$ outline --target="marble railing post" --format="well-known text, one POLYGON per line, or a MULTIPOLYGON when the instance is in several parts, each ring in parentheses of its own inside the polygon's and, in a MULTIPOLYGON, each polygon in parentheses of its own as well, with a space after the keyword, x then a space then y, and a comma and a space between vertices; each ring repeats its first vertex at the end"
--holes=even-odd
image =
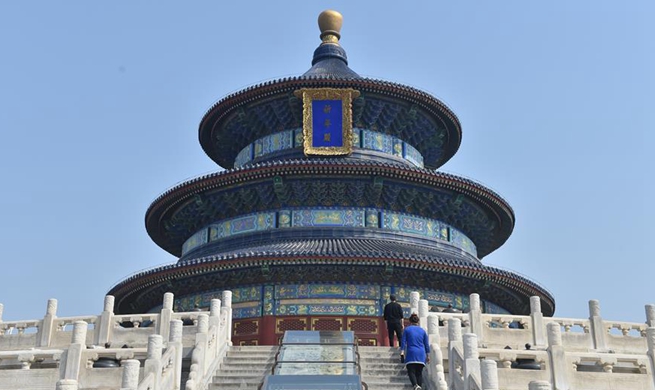
POLYGON ((464 380, 464 389, 470 389, 474 387, 470 384, 474 381, 479 385, 481 384, 480 378, 481 374, 481 369, 479 357, 477 335, 473 333, 467 333, 463 335, 464 361, 464 368, 463 372, 464 380))
MULTIPOLYGON (((648 349, 647 352, 648 357, 649 357, 651 373, 655 373, 655 327, 648 327, 646 330, 646 336, 648 349)), ((655 375, 652 375, 652 380, 655 381, 655 375)))
POLYGON ((140 363, 137 359, 130 359, 122 362, 123 372, 121 386, 121 390, 137 390, 138 386, 140 363))
POLYGON ((56 390, 78 390, 78 383, 76 380, 66 379, 60 379, 56 384, 56 390))
POLYGON ((49 299, 47 304, 47 308, 46 313, 42 321, 38 331, 39 333, 38 343, 37 347, 46 347, 50 346, 51 341, 53 333, 55 329, 54 322, 56 318, 57 304, 57 299, 49 299))
MULTIPOLYGON (((206 361, 208 342, 208 335, 209 317, 205 314, 200 314, 198 317, 197 332, 195 336, 195 346, 192 351, 191 358, 191 363, 188 378, 185 385, 187 390, 195 390, 201 387, 207 367, 211 363, 206 361)), ((221 310, 223 311, 222 315, 226 315, 227 311, 232 309, 224 307, 221 310)), ((223 301, 225 301, 225 294, 223 294, 223 301)))
POLYGON ((548 350, 550 360, 551 374, 551 381, 553 384, 553 390, 565 390, 569 389, 568 378, 567 374, 571 367, 567 367, 564 349, 562 343, 561 331, 560 324, 552 322, 547 324, 548 350))
POLYGON ((148 377, 151 373, 153 376, 153 389, 159 389, 159 384, 161 380, 162 363, 163 336, 156 334, 148 336, 147 355, 144 365, 144 378, 148 377))
POLYGON ((210 301, 209 320, 209 324, 210 328, 213 326, 220 327, 221 302, 221 300, 219 299, 213 299, 210 301))
POLYGON ((450 380, 448 382, 452 384, 455 383, 454 377, 457 373, 456 363, 454 358, 454 354, 453 350, 463 348, 462 340, 461 325, 461 320, 458 318, 449 318, 448 321, 448 339, 449 373, 450 380))
POLYGON ((173 313, 174 294, 170 292, 164 293, 163 302, 163 306, 158 319, 157 326, 157 333, 162 336, 163 340, 169 340, 170 334, 170 330, 169 328, 173 313))
POLYGON ((439 320, 439 316, 434 313, 430 313, 427 317, 427 328, 428 336, 430 344, 435 344, 440 345, 439 320))
MULTIPOLYGON (((2 319, 4 306, 1 302, 0 304, 0 324, 2 324, 2 319)), ((4 331, 1 327, 0 329, 0 335, 3 335, 4 333, 4 331)))
POLYGON ((419 322, 420 320, 419 325, 427 332, 428 329, 427 324, 427 317, 429 312, 429 308, 428 301, 424 299, 420 299, 419 302, 418 308, 419 322))
POLYGON ((98 319, 97 326, 94 343, 96 345, 104 345, 110 341, 112 334, 113 325, 114 305, 114 296, 108 295, 104 299, 104 307, 102 312, 98 319))
POLYGON ((480 298, 479 294, 475 293, 469 295, 470 300, 468 318, 469 316, 469 331, 477 335, 477 339, 478 343, 482 343, 484 340, 484 329, 483 325, 480 298))
POLYGON ((198 317, 198 321, 195 347, 201 351, 200 355, 198 357, 198 361, 200 372, 204 375, 206 372, 207 368, 211 362, 208 362, 208 355, 210 355, 208 350, 209 346, 210 337, 208 333, 209 329, 209 318, 207 314, 200 314, 198 317))
POLYGON ((600 312, 600 305, 598 300, 589 300, 590 323, 590 327, 591 335, 593 343, 593 348, 599 350, 603 350, 607 349, 606 345, 605 336, 607 332, 602 318, 600 312))
POLYGON ((443 357, 440 344, 439 321, 438 315, 430 312, 427 317, 428 336, 430 345, 431 355, 431 360, 428 366, 428 373, 430 376, 430 382, 435 386, 437 390, 447 390, 447 385, 445 378, 443 363, 443 357))
POLYGON ((527 390, 551 390, 551 385, 549 382, 545 381, 531 381, 529 384, 529 389, 527 390))
POLYGON ((482 390, 499 390, 498 374, 497 369, 497 363, 493 360, 486 359, 481 361, 481 380, 482 390))
POLYGON ((221 298, 222 306, 221 310, 225 317, 225 321, 227 342, 230 347, 232 344, 232 335, 233 331, 232 322, 232 292, 228 290, 222 292, 222 300, 221 298))
POLYGON ((221 337, 222 333, 221 322, 220 313, 221 315, 221 299, 212 299, 210 303, 209 318, 209 322, 210 342, 209 349, 208 353, 212 361, 217 357, 220 350, 223 346, 225 342, 221 337))
POLYGON ((418 315, 419 311, 419 307, 420 293, 415 291, 410 293, 410 315, 414 313, 418 315))
POLYGON ((540 297, 536 296, 530 296, 530 307, 531 313, 530 315, 532 323, 532 341, 534 346, 546 346, 546 340, 545 336, 546 332, 545 327, 543 316, 541 309, 541 302, 540 297))
POLYGON ((168 348, 175 348, 174 376, 174 380, 173 383, 177 384, 181 383, 182 370, 183 350, 183 320, 171 320, 170 325, 170 338, 168 344, 168 348))
POLYGON ((77 381, 79 377, 80 369, 82 361, 82 354, 84 349, 86 349, 86 337, 88 324, 83 321, 76 321, 73 325, 73 331, 71 344, 70 344, 66 353, 64 369, 64 376, 62 379, 72 380, 77 381))
MULTIPOLYGON (((646 323, 648 327, 655 327, 655 304, 647 304, 646 306, 645 304, 646 318, 646 323)), ((1 303, 0 306, 0 323, 1 321, 1 316, 2 312, 1 307, 1 303)))

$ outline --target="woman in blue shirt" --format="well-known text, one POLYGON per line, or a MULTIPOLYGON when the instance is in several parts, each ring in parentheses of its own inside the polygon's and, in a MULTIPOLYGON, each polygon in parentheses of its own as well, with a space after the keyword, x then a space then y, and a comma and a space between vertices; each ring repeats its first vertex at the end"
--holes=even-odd
POLYGON ((414 390, 421 390, 423 385, 422 374, 423 369, 426 363, 429 363, 429 355, 430 350, 428 337, 426 331, 419 326, 419 316, 414 312, 409 318, 410 325, 404 330, 401 341, 401 353, 404 357, 404 361, 408 372, 408 375, 414 390))

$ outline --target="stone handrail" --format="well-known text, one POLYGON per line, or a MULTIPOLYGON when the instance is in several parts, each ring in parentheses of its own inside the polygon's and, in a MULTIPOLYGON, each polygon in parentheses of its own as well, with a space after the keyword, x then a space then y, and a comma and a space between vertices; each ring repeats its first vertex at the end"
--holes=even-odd
POLYGON ((583 333, 590 333, 591 326, 589 319, 564 318, 555 317, 548 318, 548 322, 555 322, 559 324, 566 333, 571 332, 576 326, 583 330, 583 333))
POLYGON ((479 296, 471 294, 471 310, 467 313, 426 313, 427 302, 415 298, 418 314, 427 330, 431 345, 430 363, 427 368, 427 376, 432 386, 438 390, 457 390, 464 389, 497 390, 505 386, 521 384, 532 390, 573 388, 583 390, 590 389, 655 388, 655 305, 646 305, 646 323, 603 321, 598 301, 589 301, 590 319, 552 318, 543 317, 537 296, 531 299, 531 314, 527 316, 482 313, 479 309, 479 296), (440 380, 445 364, 449 367, 447 381, 440 380), (611 334, 612 329, 619 329, 621 334, 611 334), (578 326, 582 332, 572 331, 578 326), (465 319, 468 326, 462 326, 465 319))
POLYGON ((114 297, 106 296, 104 309, 100 315, 69 317, 56 317, 57 300, 50 299, 44 319, 24 321, 1 321, 4 307, 0 305, 0 370, 5 371, 4 378, 25 377, 19 370, 46 369, 50 378, 58 378, 56 385, 57 390, 76 390, 80 388, 95 388, 100 385, 114 387, 120 385, 121 390, 179 390, 181 386, 182 366, 185 350, 191 351, 192 366, 189 379, 197 378, 197 385, 192 381, 187 384, 187 389, 206 389, 214 373, 231 343, 232 310, 231 305, 231 292, 225 291, 223 295, 223 308, 219 299, 212 300, 209 312, 173 313, 173 294, 165 293, 161 312, 154 313, 115 315, 113 311, 114 297), (100 361, 112 362, 107 368, 93 367, 100 361), (122 370, 122 377, 116 375, 116 370, 122 370), (103 383, 107 380, 113 383, 103 383))
POLYGON ((215 299, 211 301, 209 315, 202 314, 197 317, 198 331, 196 334, 195 346, 191 355, 191 365, 188 379, 185 384, 186 390, 203 390, 207 389, 220 363, 226 355, 228 347, 232 345, 231 339, 232 319, 232 293, 229 291, 224 291, 222 297, 222 301, 215 299))
POLYGON ((150 390, 155 388, 155 375, 152 373, 150 373, 140 382, 137 388, 139 390, 150 390))
POLYGON ((0 322, 0 336, 9 336, 19 334, 24 334, 26 329, 34 328, 38 331, 41 325, 42 320, 21 320, 23 321, 18 321, 0 322), (16 333, 13 332, 16 331, 16 333))
POLYGON ((487 328, 495 328, 510 329, 511 324, 516 324, 520 325, 522 329, 529 329, 531 321, 529 316, 514 315, 504 314, 484 314, 483 317, 484 318, 483 322, 487 328))
POLYGON ((65 350, 58 349, 42 350, 38 350, 21 351, 14 351, 0 352, 0 368, 5 369, 12 366, 12 363, 19 364, 21 369, 31 369, 34 362, 41 362, 46 361, 59 362, 65 350))
POLYGON ((138 328, 145 325, 150 326, 156 326, 159 319, 159 313, 149 313, 145 314, 140 314, 118 315, 113 315, 113 326, 116 327, 122 326, 122 324, 130 324, 133 328, 138 328))

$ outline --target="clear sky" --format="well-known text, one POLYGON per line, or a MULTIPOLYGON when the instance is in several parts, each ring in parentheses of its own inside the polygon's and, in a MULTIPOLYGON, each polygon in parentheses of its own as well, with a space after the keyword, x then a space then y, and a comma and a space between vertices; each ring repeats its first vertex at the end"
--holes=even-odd
POLYGON ((312 53, 320 42, 316 19, 323 9, 336 9, 344 15, 341 43, 348 53, 351 68, 361 75, 403 83, 436 95, 458 115, 464 131, 460 151, 441 170, 469 177, 501 194, 514 208, 517 220, 514 232, 506 244, 483 261, 526 275, 549 289, 557 300, 556 316, 587 318, 587 300, 598 299, 605 319, 644 322, 644 304, 654 303, 655 260, 649 248, 655 237, 655 165, 653 158, 655 119, 655 5, 654 1, 411 1, 316 1, 104 1, 7 1, 0 3, 0 198, 2 221, 0 225, 0 296, 5 320, 42 318, 48 297, 59 299, 58 316, 100 314, 104 295, 115 283, 137 271, 177 260, 151 242, 144 228, 144 214, 151 201, 168 188, 188 178, 220 169, 202 152, 197 133, 200 118, 213 103, 229 93, 266 80, 302 74, 311 66, 312 53))

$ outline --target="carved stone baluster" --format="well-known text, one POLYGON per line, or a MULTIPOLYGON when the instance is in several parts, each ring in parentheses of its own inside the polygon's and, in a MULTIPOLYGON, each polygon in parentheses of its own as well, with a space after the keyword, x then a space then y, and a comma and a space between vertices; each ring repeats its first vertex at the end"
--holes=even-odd
POLYGON ((31 368, 31 364, 35 361, 35 357, 34 355, 30 353, 25 353, 27 354, 19 354, 18 359, 21 364, 21 369, 25 370, 29 370, 31 368))
POLYGON ((16 325, 16 329, 19 335, 25 334, 24 333, 27 326, 25 323, 19 323, 16 325))
POLYGON ((501 354, 500 357, 500 361, 503 369, 510 369, 512 365, 513 359, 514 361, 513 357, 508 354, 501 354))
POLYGON ((509 318, 505 317, 501 317, 501 325, 503 329, 509 329, 509 327, 512 321, 509 318))
POLYGON ((608 373, 612 373, 615 362, 607 361, 601 363, 603 368, 603 371, 608 373))

